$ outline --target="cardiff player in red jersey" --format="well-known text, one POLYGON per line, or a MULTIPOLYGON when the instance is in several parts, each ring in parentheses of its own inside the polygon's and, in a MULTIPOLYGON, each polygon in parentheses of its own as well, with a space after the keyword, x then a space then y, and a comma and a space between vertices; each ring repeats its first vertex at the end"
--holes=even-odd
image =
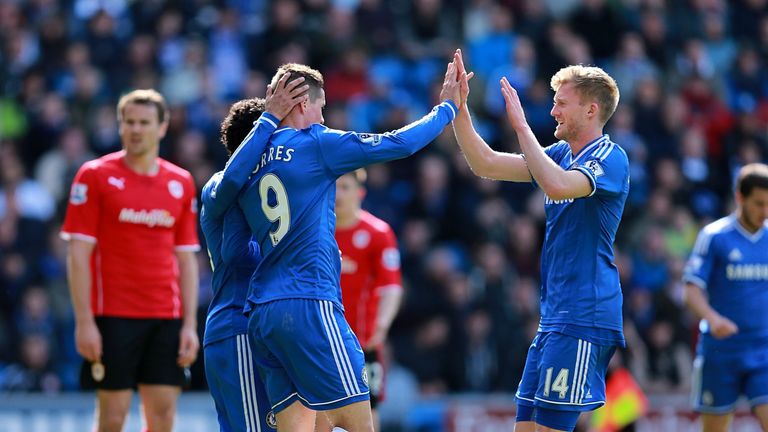
POLYGON ((141 398, 146 429, 153 432, 172 431, 177 398, 185 381, 185 369, 195 361, 199 346, 196 321, 198 286, 198 270, 194 252, 198 251, 196 190, 190 173, 158 157, 159 143, 166 133, 169 113, 163 97, 154 90, 136 90, 121 97, 117 109, 123 150, 85 163, 78 171, 72 185, 66 216, 61 234, 68 242, 68 277, 76 321, 76 343, 78 352, 85 358, 81 376, 82 387, 95 387, 97 398, 96 422, 98 431, 121 431, 130 406, 133 390, 137 386, 141 398))
POLYGON ((383 399, 384 381, 384 369, 381 356, 381 349, 391 324, 397 313, 402 297, 400 258, 395 236, 389 225, 361 208, 361 204, 365 194, 364 184, 367 175, 363 168, 339 177, 336 184, 336 230, 335 237, 342 255, 341 276, 342 297, 346 319, 357 336, 364 351, 371 398, 371 404, 375 429, 380 430, 375 406, 383 399))

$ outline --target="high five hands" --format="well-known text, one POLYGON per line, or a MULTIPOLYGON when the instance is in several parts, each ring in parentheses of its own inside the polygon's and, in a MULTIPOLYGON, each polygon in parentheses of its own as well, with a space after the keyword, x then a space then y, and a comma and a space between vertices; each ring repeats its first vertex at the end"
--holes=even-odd
POLYGON ((474 73, 467 73, 464 67, 460 49, 457 49, 454 54, 453 60, 448 64, 443 84, 440 95, 440 100, 444 101, 449 99, 453 101, 460 110, 465 106, 469 91, 468 81, 474 76, 474 73))

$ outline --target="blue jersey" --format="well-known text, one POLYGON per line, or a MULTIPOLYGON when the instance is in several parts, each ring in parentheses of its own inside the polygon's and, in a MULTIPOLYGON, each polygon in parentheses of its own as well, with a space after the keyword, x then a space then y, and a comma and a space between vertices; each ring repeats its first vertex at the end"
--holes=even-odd
POLYGON ((253 128, 243 142, 231 156, 224 170, 213 175, 203 188, 201 196, 202 208, 200 215, 200 222, 206 241, 213 271, 212 280, 213 297, 209 307, 204 340, 204 345, 229 337, 247 332, 247 320, 243 313, 249 280, 260 259, 258 244, 251 241, 251 233, 241 209, 236 204, 237 196, 256 165, 269 138, 279 124, 279 120, 270 113, 264 113, 254 124, 253 128))
POLYGON ((730 215, 706 226, 699 235, 684 272, 683 280, 694 284, 706 290, 712 308, 738 325, 739 332, 727 338, 718 340, 711 336, 706 321, 702 320, 700 326, 702 333, 702 347, 717 352, 725 353, 767 346, 768 340, 768 225, 752 235, 742 227, 735 215, 730 215))
POLYGON ((577 155, 573 155, 567 142, 561 141, 546 148, 545 153, 564 170, 580 170, 589 180, 592 187, 591 195, 581 198, 555 201, 545 196, 546 228, 541 261, 542 284, 541 291, 541 331, 556 331, 603 344, 624 344, 622 329, 622 294, 617 267, 614 263, 613 244, 629 190, 629 175, 628 158, 623 149, 611 141, 608 135, 603 135, 582 149, 577 155))
POLYGON ((248 303, 265 303, 280 298, 329 300, 341 307, 340 274, 340 252, 334 237, 335 227, 335 181, 339 176, 369 164, 402 158, 415 153, 437 137, 456 115, 456 108, 452 101, 446 101, 437 106, 425 117, 396 131, 380 134, 365 134, 332 130, 318 123, 301 130, 286 127, 278 129, 272 136, 259 164, 239 198, 239 205, 243 209, 252 232, 261 249, 262 260, 251 280, 248 303))

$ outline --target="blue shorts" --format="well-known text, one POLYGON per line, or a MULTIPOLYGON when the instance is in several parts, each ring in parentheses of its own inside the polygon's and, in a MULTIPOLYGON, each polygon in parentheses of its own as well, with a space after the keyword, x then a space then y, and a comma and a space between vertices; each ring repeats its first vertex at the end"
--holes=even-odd
POLYGON ((263 383, 257 372, 247 335, 242 334, 211 343, 204 347, 205 371, 210 391, 215 403, 221 432, 240 431, 268 431, 275 428, 274 416, 270 411, 270 406, 263 383))
POLYGON ((369 400, 369 392, 363 352, 359 343, 344 317, 343 310, 330 301, 309 299, 284 299, 255 305, 249 319, 248 332, 252 342, 257 365, 264 381, 272 409, 277 413, 297 400, 312 410, 331 410, 357 402, 369 400))
MULTIPOLYGON (((553 332, 538 332, 529 349, 523 374, 516 396, 518 405, 543 409, 535 415, 537 423, 547 426, 547 420, 544 415, 548 410, 582 412, 596 409, 605 403, 605 377, 608 364, 617 347, 599 345, 567 335, 553 332)), ((573 422, 572 429, 578 416, 572 416, 573 422)))
POLYGON ((768 403, 768 350, 764 349, 746 350, 730 354, 700 352, 694 362, 694 367, 692 389, 692 402, 695 410, 702 413, 713 414, 724 414, 732 412, 740 395, 744 393, 752 407, 768 403))

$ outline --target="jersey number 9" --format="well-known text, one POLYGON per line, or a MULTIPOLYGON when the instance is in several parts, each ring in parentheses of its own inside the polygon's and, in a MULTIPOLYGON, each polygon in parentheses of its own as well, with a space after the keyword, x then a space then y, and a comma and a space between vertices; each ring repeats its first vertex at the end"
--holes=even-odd
POLYGON ((281 181, 275 174, 270 173, 262 177, 259 183, 259 192, 261 200, 261 207, 268 220, 273 223, 278 222, 277 228, 269 233, 270 239, 273 246, 277 245, 287 233, 291 223, 289 202, 285 187, 281 181), (269 190, 271 189, 275 195, 275 204, 271 207, 268 201, 269 190))

